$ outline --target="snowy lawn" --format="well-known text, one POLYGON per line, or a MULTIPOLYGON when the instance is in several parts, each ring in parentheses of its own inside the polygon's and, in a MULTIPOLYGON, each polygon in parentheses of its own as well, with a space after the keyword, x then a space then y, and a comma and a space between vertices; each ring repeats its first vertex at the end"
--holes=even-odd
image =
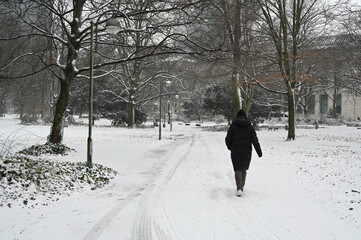
MULTIPOLYGON (((99 126, 94 128, 94 162, 114 169, 119 173, 109 184, 97 189, 79 189, 68 196, 58 195, 59 200, 48 202, 42 198, 33 200, 31 207, 15 201, 10 207, 5 203, 0 209, 0 239, 137 239, 192 240, 215 239, 227 240, 242 239, 318 239, 361 239, 361 130, 354 127, 326 127, 318 129, 297 129, 297 141, 285 142, 286 130, 273 131, 261 130, 258 134, 264 155, 261 159, 254 153, 246 184, 245 191, 241 198, 235 197, 235 185, 229 153, 224 144, 225 132, 215 132, 203 131, 193 124, 189 126, 173 124, 173 132, 163 127, 163 139, 158 141, 158 128, 136 129, 112 128, 99 126)), ((10 136, 13 151, 38 143, 45 143, 50 126, 20 126, 19 121, 9 118, 0 118, 0 136, 10 136)), ((64 162, 86 162, 87 126, 70 126, 65 129, 64 144, 76 150, 65 156, 45 156, 48 160, 64 162)))

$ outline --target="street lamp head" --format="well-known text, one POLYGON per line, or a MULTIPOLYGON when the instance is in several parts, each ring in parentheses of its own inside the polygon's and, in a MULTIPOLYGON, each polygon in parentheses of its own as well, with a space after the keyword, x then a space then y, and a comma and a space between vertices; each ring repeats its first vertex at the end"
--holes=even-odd
POLYGON ((165 82, 165 84, 168 88, 170 86, 172 82, 168 80, 168 81, 165 82))
POLYGON ((114 18, 110 18, 106 23, 106 31, 110 33, 110 34, 114 34, 115 35, 121 30, 121 26, 119 22, 119 21, 114 18))

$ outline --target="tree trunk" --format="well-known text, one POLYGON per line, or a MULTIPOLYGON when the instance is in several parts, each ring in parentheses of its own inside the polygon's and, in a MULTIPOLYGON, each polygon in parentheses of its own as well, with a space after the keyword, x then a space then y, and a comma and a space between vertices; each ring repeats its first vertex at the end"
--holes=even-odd
POLYGON ((241 106, 240 101, 240 97, 238 91, 238 85, 239 85, 237 76, 238 72, 235 67, 234 71, 233 69, 232 80, 232 88, 233 106, 233 113, 232 115, 234 120, 237 116, 237 114, 240 109, 241 106))
POLYGON ((70 85, 68 81, 64 80, 62 80, 60 84, 60 93, 58 99, 56 103, 55 113, 50 135, 48 137, 48 142, 50 143, 59 144, 62 142, 63 136, 63 131, 64 115, 66 108, 68 104, 69 96, 69 91, 70 85))
MULTIPOLYGON (((232 115, 234 119, 235 119, 240 108, 241 107, 239 90, 240 84, 239 80, 240 76, 240 72, 239 72, 241 60, 240 38, 241 32, 240 26, 241 3, 242 1, 239 0, 235 1, 233 6, 233 10, 225 15, 229 15, 225 19, 227 28, 229 35, 229 40, 233 50, 233 65, 231 81, 232 93, 233 104, 232 115), (233 18, 233 22, 228 20, 233 18)), ((226 1, 223 1, 223 8, 228 9, 226 1)))
POLYGON ((244 89, 246 89, 250 92, 246 93, 242 93, 242 109, 247 113, 248 113, 250 109, 252 104, 252 100, 254 91, 253 87, 249 86, 248 83, 245 83, 244 85, 244 89))
POLYGON ((45 114, 45 101, 46 103, 45 96, 45 89, 43 86, 41 89, 41 107, 40 112, 41 118, 44 118, 45 114))
POLYGON ((134 128, 135 120, 135 108, 133 103, 131 102, 129 103, 128 104, 128 127, 132 128, 133 126, 134 128))
POLYGON ((337 118, 336 107, 336 101, 338 93, 336 85, 336 80, 335 82, 334 91, 333 95, 332 104, 332 114, 334 118, 337 118))
POLYGON ((56 103, 53 123, 51 128, 51 132, 48 138, 48 142, 51 143, 58 144, 62 142, 63 136, 63 130, 64 114, 69 100, 69 96, 70 86, 73 81, 76 77, 78 73, 74 67, 74 61, 76 61, 78 57, 79 50, 81 46, 81 41, 79 41, 81 35, 80 26, 81 22, 79 20, 82 16, 83 8, 86 0, 78 0, 73 2, 74 7, 73 10, 73 19, 70 23, 70 34, 68 39, 69 41, 67 48, 66 65, 63 71, 65 78, 60 80, 60 93, 56 103))
POLYGON ((288 89, 288 134, 287 139, 288 141, 293 140, 295 140, 295 98, 292 89, 290 89, 292 88, 288 89))

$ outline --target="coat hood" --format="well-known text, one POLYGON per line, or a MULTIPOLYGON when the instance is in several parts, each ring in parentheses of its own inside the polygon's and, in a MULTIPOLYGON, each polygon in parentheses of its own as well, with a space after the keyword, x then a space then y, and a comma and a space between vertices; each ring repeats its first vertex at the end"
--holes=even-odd
POLYGON ((247 118, 247 116, 246 112, 242 109, 240 109, 237 114, 237 118, 247 118))
POLYGON ((234 124, 241 127, 247 127, 251 125, 251 121, 247 118, 243 117, 239 117, 241 118, 238 118, 234 120, 233 120, 232 124, 234 124))

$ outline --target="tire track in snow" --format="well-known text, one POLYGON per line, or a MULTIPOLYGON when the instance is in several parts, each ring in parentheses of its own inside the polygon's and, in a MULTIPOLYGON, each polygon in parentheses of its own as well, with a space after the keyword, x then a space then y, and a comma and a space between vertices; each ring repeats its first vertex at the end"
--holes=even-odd
POLYGON ((138 196, 139 196, 140 192, 144 190, 144 188, 143 187, 139 187, 135 189, 124 198, 117 204, 99 221, 84 238, 84 240, 97 240, 104 230, 109 224, 119 213, 123 208, 129 204, 132 200, 138 196))
MULTIPOLYGON (((163 201, 162 202, 162 208, 163 212, 162 213, 166 216, 167 222, 168 223, 172 233, 173 233, 173 237, 172 238, 166 237, 168 238, 162 238, 165 240, 172 239, 179 239, 184 240, 184 237, 182 233, 178 227, 175 220, 173 212, 174 207, 167 202, 165 205, 163 201), (167 205, 169 208, 164 207, 167 205)), ((193 149, 194 149, 195 141, 195 135, 193 132, 190 144, 188 149, 181 157, 174 166, 168 173, 161 187, 159 193, 165 185, 169 183, 180 166, 186 161, 187 161, 188 157, 193 149)), ((172 201, 171 204, 173 203, 172 201)))
POLYGON ((135 219, 136 227, 133 227, 133 239, 152 239, 152 235, 151 220, 149 211, 147 211, 146 207, 151 197, 152 191, 152 187, 149 186, 143 194, 140 200, 139 206, 136 215, 135 219))
MULTIPOLYGON (((180 165, 187 160, 187 158, 194 146, 195 140, 195 136, 194 133, 187 151, 181 155, 178 159, 163 176, 154 176, 152 187, 147 188, 141 198, 133 225, 133 240, 149 240, 153 239, 153 236, 160 240, 169 240, 184 239, 184 238, 176 225, 173 217, 168 214, 169 212, 162 202, 162 192, 163 188, 173 177, 180 165), (164 222, 159 222, 161 218, 164 222)), ((169 158, 175 154, 175 151, 171 150, 165 157, 164 155, 161 165, 165 167, 166 163, 170 163, 169 158)), ((185 144, 185 143, 176 146, 176 148, 185 144)))
MULTIPOLYGON (((120 200, 97 224, 93 227, 83 239, 86 240, 95 240, 99 238, 106 228, 126 206, 136 198, 140 196, 143 191, 144 193, 141 198, 141 201, 145 202, 149 200, 154 183, 152 184, 143 184, 132 191, 125 197, 120 200), (144 185, 148 186, 146 189, 144 185)), ((155 171, 151 174, 152 179, 156 178, 157 172, 161 170, 161 168, 164 163, 166 159, 166 157, 158 166, 155 171)), ((147 213, 141 214, 146 217, 142 221, 141 219, 142 224, 150 224, 151 220, 147 213)), ((146 237, 151 235, 151 232, 147 232, 147 228, 143 228, 144 230, 141 235, 143 237, 138 239, 150 239, 146 237)), ((167 177, 170 179, 175 172, 177 170, 175 169, 169 173, 167 177)), ((177 167, 182 163, 178 162, 177 167)), ((147 204, 142 202, 139 204, 147 204)), ((185 140, 180 139, 181 142, 185 140)), ((159 230, 158 233, 162 234, 159 230)), ((162 239, 167 239, 166 237, 162 239)))

